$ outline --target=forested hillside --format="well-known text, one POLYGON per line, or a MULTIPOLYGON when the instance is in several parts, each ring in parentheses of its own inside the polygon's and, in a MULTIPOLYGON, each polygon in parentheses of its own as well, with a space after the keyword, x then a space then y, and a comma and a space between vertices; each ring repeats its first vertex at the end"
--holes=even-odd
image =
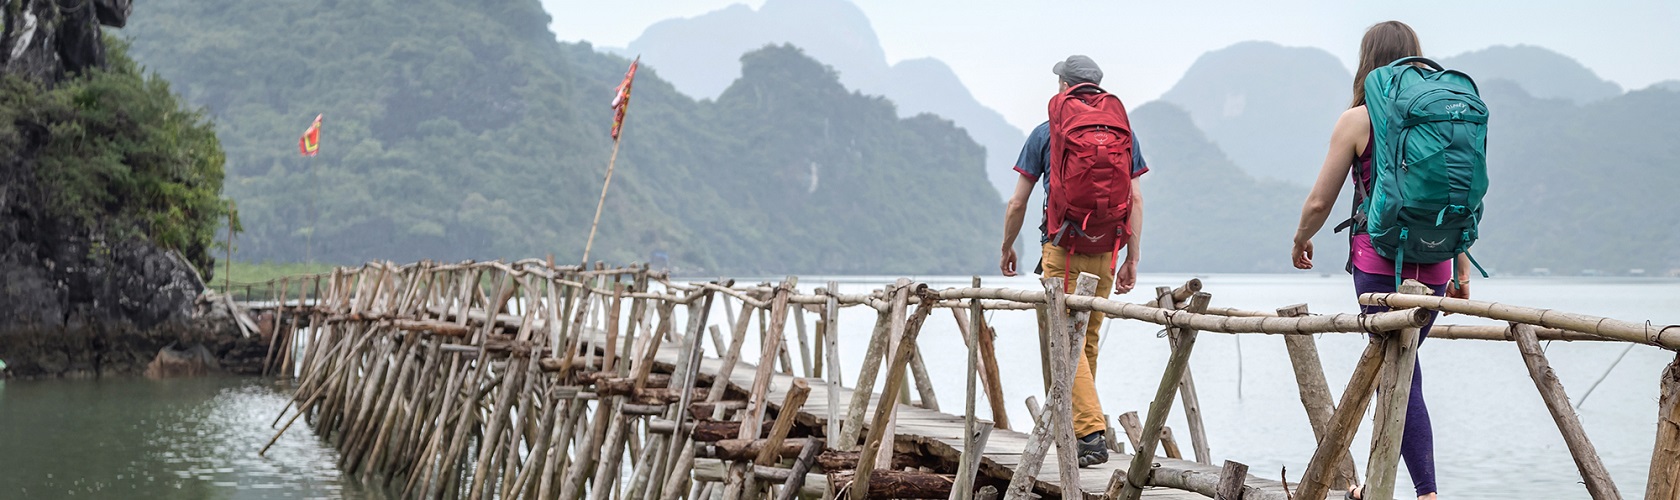
MULTIPOLYGON (((769 44, 789 43, 804 49, 814 58, 837 69, 846 88, 886 97, 895 103, 902 117, 929 112, 952 120, 987 150, 987 176, 1002 197, 1011 194, 1017 180, 1012 167, 1026 135, 972 96, 962 80, 944 62, 933 58, 909 59, 890 64, 867 14, 850 0, 767 0, 757 9, 740 3, 695 17, 666 19, 650 26, 627 47, 626 54, 637 54, 663 68, 668 78, 680 91, 697 98, 715 98, 737 77, 739 54, 769 44)), ((1049 65, 1066 55, 1046 55, 1041 74, 1046 94, 1032 99, 1047 99, 1054 82, 1049 65)))
MULTIPOLYGON (((524 258, 552 253, 562 262, 580 257, 610 151, 608 100, 630 61, 598 52, 588 45, 559 43, 547 28, 549 18, 536 0, 376 2, 285 0, 252 4, 159 0, 136 11, 128 26, 135 59, 172 81, 189 100, 209 109, 227 153, 228 194, 239 201, 244 224, 238 259, 301 260, 314 213, 314 257, 328 261, 524 258), (309 162, 296 154, 296 137, 317 113, 325 113, 320 156, 309 162)), ((833 71, 790 47, 770 47, 742 56, 742 76, 714 101, 694 101, 660 80, 658 65, 644 65, 637 81, 618 163, 593 257, 621 262, 644 261, 661 251, 680 269, 721 273, 792 272, 973 273, 991 268, 1001 204, 984 179, 982 149, 950 122, 927 115, 900 120, 891 102, 846 91, 833 71)))
MULTIPOLYGON (((1244 172, 1197 128, 1189 113, 1171 103, 1155 101, 1132 110, 1131 118, 1152 170, 1141 179, 1145 202, 1144 269, 1154 271, 1197 272, 1281 272, 1289 269, 1289 248, 1307 188, 1297 184, 1256 178, 1244 172)), ((1333 257, 1320 260, 1323 272, 1340 272, 1341 261, 1335 255, 1345 255, 1345 236, 1325 233, 1314 240, 1319 254, 1333 257)), ((1336 217, 1345 213, 1338 208, 1336 217)))

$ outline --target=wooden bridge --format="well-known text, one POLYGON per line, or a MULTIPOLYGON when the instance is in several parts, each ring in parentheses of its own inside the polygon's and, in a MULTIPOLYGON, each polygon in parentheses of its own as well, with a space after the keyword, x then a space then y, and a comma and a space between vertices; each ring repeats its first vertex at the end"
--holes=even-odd
MULTIPOLYGON (((1082 275, 1066 294, 1061 278, 1045 279, 1041 291, 973 287, 936 290, 904 279, 868 294, 840 294, 835 282, 804 292, 793 277, 778 284, 678 283, 645 267, 587 268, 527 260, 513 263, 373 264, 264 283, 268 301, 245 301, 272 334, 266 372, 294 381, 295 397, 273 424, 283 434, 301 417, 340 450, 340 467, 405 497, 627 500, 735 500, 741 498, 998 498, 1065 497, 1072 486, 1085 498, 1184 498, 1255 499, 1338 498, 1347 484, 1366 484, 1365 499, 1393 499, 1400 440, 1419 332, 1431 309, 1505 321, 1509 327, 1437 325, 1430 336, 1515 342, 1594 499, 1620 498, 1538 345, 1539 340, 1630 342, 1680 350, 1680 328, 1436 296, 1412 281, 1398 294, 1366 294, 1360 302, 1397 309, 1382 314, 1309 315, 1304 305, 1265 312, 1212 307, 1198 280, 1156 291, 1156 300, 1142 305, 1094 297, 1096 276, 1082 275), (1188 361, 1198 334, 1278 334, 1286 344, 1317 445, 1307 469, 1296 478, 1259 479, 1238 462, 1211 463, 1188 361), (1146 415, 1127 414, 1110 423, 1111 461, 1085 470, 1075 467, 1070 386, 1090 313, 1165 326, 1173 349, 1146 415), (1009 423, 986 310, 1038 310, 1047 395, 1042 408, 1030 397, 1032 422, 1009 423), (968 345, 966 405, 955 413, 941 413, 916 340, 923 325, 941 308, 950 312, 968 345), (1370 334, 1368 345, 1337 401, 1319 364, 1313 333, 1370 334), (839 370, 837 313, 845 307, 868 307, 878 314, 867 343, 862 372, 844 381, 839 370), (1375 398, 1373 443, 1364 476, 1357 474, 1348 446, 1375 398), (1182 458, 1164 423, 1176 400, 1187 416, 1192 458, 1182 458), (740 358, 754 329, 759 355, 754 364, 740 358), (987 404, 996 421, 977 419, 976 404, 987 404)), ((1680 362, 1679 358, 1663 373, 1659 425, 1645 499, 1680 499, 1680 362)))

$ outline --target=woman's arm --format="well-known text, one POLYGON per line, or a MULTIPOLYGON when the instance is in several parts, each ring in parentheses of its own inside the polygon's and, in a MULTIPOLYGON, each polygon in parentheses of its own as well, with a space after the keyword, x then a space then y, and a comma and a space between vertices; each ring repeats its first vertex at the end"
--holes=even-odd
POLYGON ((1466 299, 1470 298, 1469 284, 1471 277, 1472 264, 1469 259, 1467 253, 1461 253, 1456 256, 1454 282, 1449 284, 1447 296, 1453 298, 1466 299))
POLYGON ((1311 238, 1322 228, 1337 199, 1343 179, 1347 178, 1353 161, 1357 156, 1357 145, 1368 138, 1370 131, 1369 119, 1362 106, 1350 109, 1343 113, 1334 127, 1327 154, 1318 177, 1304 204, 1291 255, 1294 266, 1299 269, 1311 269, 1313 253, 1311 238))

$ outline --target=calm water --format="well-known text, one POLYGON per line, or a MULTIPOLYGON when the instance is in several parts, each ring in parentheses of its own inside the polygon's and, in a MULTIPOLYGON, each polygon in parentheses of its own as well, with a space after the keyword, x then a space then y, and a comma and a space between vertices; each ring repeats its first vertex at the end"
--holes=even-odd
POLYGON ((287 401, 281 392, 250 378, 207 378, 186 380, 152 381, 142 379, 0 382, 0 498, 160 498, 185 499, 342 498, 380 498, 338 472, 336 451, 316 438, 300 421, 263 458, 256 455, 274 432, 268 426, 287 401))
MULTIPOLYGON (((284 394, 255 379, 219 379, 162 381, 132 380, 0 382, 0 498, 380 498, 377 493, 336 471, 337 453, 302 426, 294 428, 263 458, 255 454, 274 432, 267 425, 286 403, 284 394)), ((1434 423, 1440 488, 1446 498, 1587 498, 1569 456, 1512 343, 1440 340, 1425 342, 1421 351, 1425 391, 1434 423)), ((1293 482, 1312 453, 1313 441, 1280 337, 1205 334, 1198 339, 1192 362, 1215 461, 1229 458, 1249 464, 1253 474, 1276 478, 1285 466, 1293 482)), ((1659 349, 1640 347, 1630 351, 1580 410, 1581 419, 1625 497, 1641 495, 1656 424, 1657 376, 1673 356, 1659 349)), ((1515 279, 1477 280, 1475 298, 1665 324, 1680 323, 1680 280, 1515 279)), ((1097 373, 1106 412, 1145 411, 1164 368, 1168 348, 1152 326, 1133 322, 1110 322, 1097 373)), ((1218 275, 1202 277, 1215 305, 1265 310, 1304 301, 1319 313, 1355 311, 1351 283, 1346 277, 1218 275)), ((993 312, 1009 414, 1019 430, 1026 417, 1024 398, 1042 395, 1036 327, 1031 312, 993 312)), ((931 317, 920 339, 943 407, 950 413, 962 407, 966 350, 948 314, 931 317)), ((1558 342, 1548 346, 1552 365, 1573 398, 1579 398, 1612 364, 1625 348, 1616 344, 1558 342)), ((1323 335, 1318 345, 1334 392, 1343 386, 1365 341, 1354 335, 1323 335)), ((874 313, 851 307, 840 316, 843 373, 853 384, 874 313)), ((843 292, 860 292, 892 282, 891 278, 841 278, 843 292)), ((1190 276, 1145 275, 1138 289, 1180 284, 1190 276)), ((1354 454, 1362 469, 1369 444, 1369 421, 1355 442, 1354 454)), ((991 278, 986 286, 1037 287, 1030 278, 991 278)), ((966 286, 969 278, 920 277, 937 287, 966 286)), ((1177 409, 1169 422, 1188 451, 1188 433, 1177 409)), ((805 277, 801 288, 821 286, 825 278, 805 277)), ((712 315, 714 323, 724 324, 722 308, 712 315)))

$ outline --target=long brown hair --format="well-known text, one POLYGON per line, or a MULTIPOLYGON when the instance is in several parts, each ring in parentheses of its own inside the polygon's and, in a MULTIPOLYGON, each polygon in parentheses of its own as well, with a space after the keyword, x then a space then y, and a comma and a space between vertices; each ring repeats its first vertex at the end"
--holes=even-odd
POLYGON ((1397 21, 1386 21, 1370 26, 1363 36, 1360 48, 1360 60, 1353 84, 1353 99, 1350 108, 1357 107, 1365 104, 1364 80, 1369 73, 1379 66, 1383 66, 1405 57, 1422 56, 1421 44, 1414 30, 1404 23, 1397 21))

